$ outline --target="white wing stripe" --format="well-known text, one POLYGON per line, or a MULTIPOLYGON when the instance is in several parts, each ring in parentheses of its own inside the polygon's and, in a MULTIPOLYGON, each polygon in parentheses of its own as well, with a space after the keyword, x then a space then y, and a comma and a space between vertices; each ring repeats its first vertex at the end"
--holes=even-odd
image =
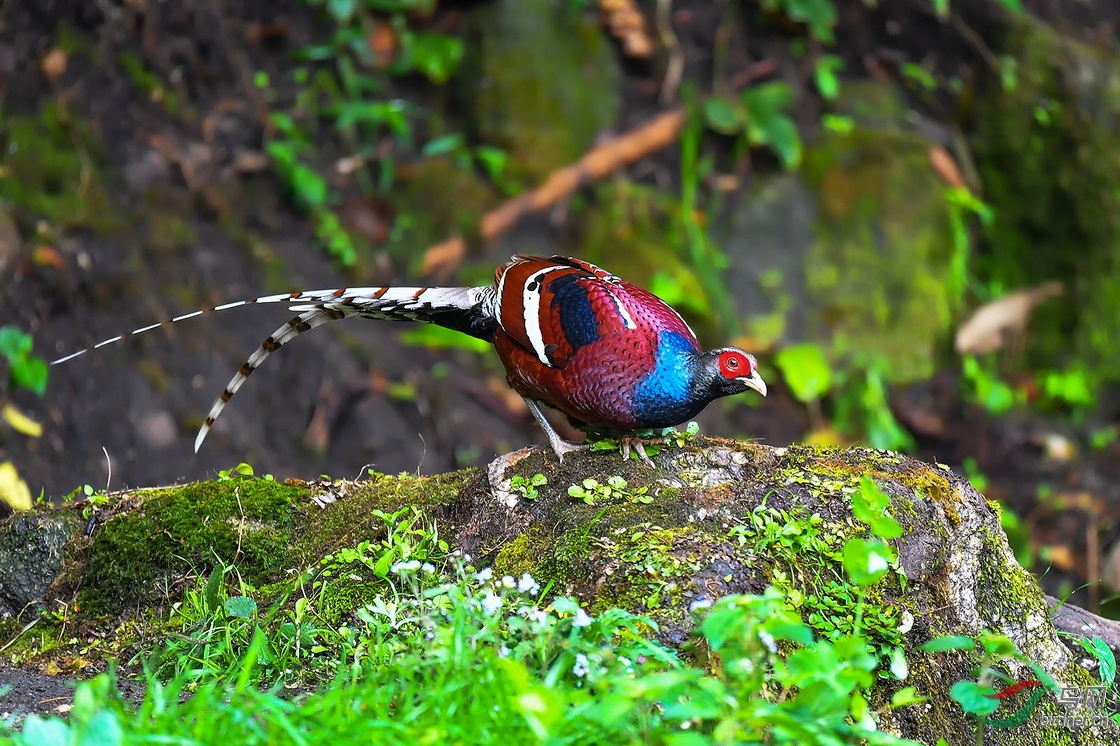
POLYGON ((554 367, 547 356, 541 325, 541 316, 540 307, 544 277, 549 273, 569 269, 563 266, 557 266, 542 270, 530 276, 527 280, 523 292, 524 320, 526 335, 534 352, 543 364, 550 367, 554 367))

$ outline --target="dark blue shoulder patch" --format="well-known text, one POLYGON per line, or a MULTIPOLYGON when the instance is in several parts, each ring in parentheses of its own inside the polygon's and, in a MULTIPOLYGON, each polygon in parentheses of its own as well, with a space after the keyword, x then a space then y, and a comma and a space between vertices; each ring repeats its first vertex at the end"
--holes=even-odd
POLYGON ((550 307, 553 313, 559 314, 563 336, 572 349, 573 353, 581 347, 599 339, 598 321, 591 306, 587 291, 580 283, 581 276, 574 274, 564 274, 548 282, 547 290, 552 296, 550 307))

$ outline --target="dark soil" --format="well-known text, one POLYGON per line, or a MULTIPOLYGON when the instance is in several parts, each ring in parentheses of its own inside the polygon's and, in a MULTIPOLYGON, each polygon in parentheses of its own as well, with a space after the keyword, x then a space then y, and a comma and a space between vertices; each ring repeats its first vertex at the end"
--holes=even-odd
MULTIPOLYGON (((317 245, 307 218, 289 203, 271 173, 241 170, 239 158, 262 151, 268 108, 252 78, 258 69, 284 81, 295 51, 322 32, 316 15, 296 0, 183 0, 173 3, 124 3, 57 0, 0 5, 0 96, 5 114, 34 112, 47 101, 60 101, 101 143, 94 158, 116 226, 109 233, 82 226, 48 230, 58 262, 33 261, 28 251, 0 270, 0 320, 33 333, 38 355, 51 359, 144 324, 217 303, 273 292, 354 284, 419 284, 387 256, 350 277, 336 271, 317 245), (140 90, 118 62, 125 56, 140 59, 182 102, 178 112, 140 90), (40 64, 64 31, 85 41, 60 78, 49 80, 40 64)), ((498 362, 463 351, 430 351, 401 343, 399 326, 352 321, 306 335, 274 357, 236 397, 197 456, 191 441, 213 399, 250 352, 290 315, 283 308, 249 307, 157 331, 53 368, 46 398, 15 392, 14 402, 46 425, 39 440, 4 435, 0 461, 13 461, 34 492, 55 499, 79 487, 149 486, 210 477, 243 461, 277 477, 358 476, 367 465, 382 471, 435 473, 489 461, 494 455, 545 439, 526 412, 506 395, 498 362)), ((959 400, 954 374, 949 373, 897 395, 898 415, 918 436, 920 457, 959 467, 971 457, 991 482, 987 494, 1026 519, 1035 547, 1060 547, 1037 565, 1050 592, 1061 597, 1094 574, 1089 558, 1115 540, 1120 519, 1120 444, 1095 452, 1083 447, 1072 461, 1046 458, 1042 444, 1055 432, 1084 445, 1085 431, 1042 417, 993 419, 959 400), (1041 486, 1062 499, 1039 500, 1041 486)), ((850 76, 881 75, 903 61, 922 62, 944 71, 974 70, 982 77, 997 11, 992 3, 961 3, 956 23, 973 30, 973 43, 964 42, 958 26, 937 22, 919 0, 877 4, 843 0, 837 39, 850 76)), ((698 420, 706 434, 752 437, 776 445, 794 442, 808 430, 808 416, 775 384, 761 406, 710 407, 698 420)), ((712 74, 712 42, 722 17, 710 2, 674 2, 674 25, 687 54, 686 78, 708 87, 712 74)), ((1076 34, 1115 45, 1120 9, 1112 1, 1036 0, 1031 9, 1076 34)), ((808 82, 809 67, 789 54, 789 33, 753 21, 729 62, 731 75, 771 58, 787 78, 808 82)), ((510 253, 565 253, 566 226, 552 217, 528 219, 472 261, 495 264, 510 253)), ((0 669, 0 680, 16 684, 2 708, 46 711, 67 700, 70 684, 24 672, 0 669)), ((658 66, 627 63, 624 128, 641 122, 660 109, 658 66)), ((35 237, 38 216, 17 211, 14 218, 24 237, 35 237)), ((798 121, 810 128, 819 111, 812 96, 804 96, 798 121)), ((451 28, 465 3, 446 3, 443 21, 451 28)), ((652 158, 671 172, 677 156, 667 152, 652 158)), ((336 143, 324 142, 323 163, 341 154, 336 143)), ((636 180, 649 176, 648 162, 632 169, 636 180)))

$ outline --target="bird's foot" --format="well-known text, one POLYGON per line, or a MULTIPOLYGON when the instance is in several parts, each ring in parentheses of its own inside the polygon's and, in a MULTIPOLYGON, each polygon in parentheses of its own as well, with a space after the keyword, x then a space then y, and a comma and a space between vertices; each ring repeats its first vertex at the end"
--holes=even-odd
POLYGON ((645 450, 645 445, 669 445, 669 440, 663 437, 647 438, 633 434, 629 434, 621 437, 619 441, 619 445, 623 460, 628 460, 632 449, 643 463, 651 468, 656 468, 656 466, 645 450))
POLYGON ((544 431, 548 439, 550 446, 561 462, 563 462, 564 454, 588 450, 592 447, 587 443, 577 443, 565 440, 558 434, 545 417, 538 402, 525 397, 526 404, 532 414, 544 431))
POLYGON ((587 443, 578 443, 562 439, 558 436, 554 438, 550 438, 550 446, 561 462, 563 461, 565 454, 591 450, 591 444, 587 443))

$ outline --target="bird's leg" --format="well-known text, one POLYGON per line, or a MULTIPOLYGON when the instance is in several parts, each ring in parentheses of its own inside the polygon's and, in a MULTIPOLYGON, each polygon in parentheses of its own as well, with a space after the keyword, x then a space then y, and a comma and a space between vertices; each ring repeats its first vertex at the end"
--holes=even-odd
POLYGON ((620 449, 623 460, 628 460, 632 449, 636 452, 639 458, 643 463, 651 468, 656 468, 656 466, 643 447, 647 444, 654 445, 669 445, 669 440, 663 437, 653 438, 644 438, 634 433, 630 433, 622 436, 619 440, 620 449))
POLYGON ((565 453, 577 452, 590 449, 590 443, 577 443, 565 440, 559 435, 545 417, 538 402, 532 399, 524 398, 526 404, 532 414, 547 436, 550 446, 562 463, 565 453))

